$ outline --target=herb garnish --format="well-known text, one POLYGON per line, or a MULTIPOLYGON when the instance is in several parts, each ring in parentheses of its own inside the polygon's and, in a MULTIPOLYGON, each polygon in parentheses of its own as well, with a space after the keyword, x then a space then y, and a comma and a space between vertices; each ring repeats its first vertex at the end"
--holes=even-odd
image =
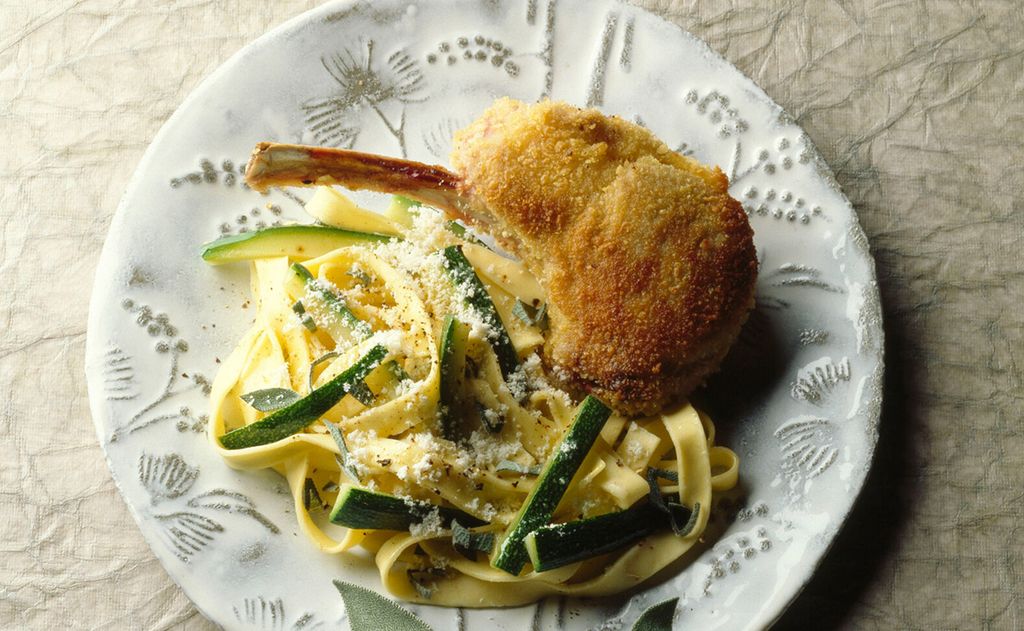
POLYGON ((297 300, 291 307, 292 311, 298 316, 302 325, 311 332, 317 332, 317 326, 311 315, 307 313, 301 300, 297 300))
POLYGON ((495 538, 494 534, 489 532, 477 533, 466 528, 453 519, 451 523, 452 535, 452 542, 453 546, 458 552, 471 561, 476 561, 476 552, 490 553, 494 546, 495 538))
POLYGON ((542 303, 538 309, 522 301, 517 299, 512 309, 512 313, 522 322, 528 326, 535 326, 543 331, 547 329, 547 303, 542 303))
POLYGON ((497 465, 495 469, 496 472, 512 472, 524 475, 536 476, 540 474, 542 467, 538 465, 527 467, 513 461, 507 460, 502 460, 497 465))
POLYGON ((275 410, 283 408, 301 398, 300 394, 288 388, 267 388, 249 392, 241 395, 240 398, 256 410, 263 412, 271 412, 275 410))
POLYGON ((340 468, 356 483, 360 482, 359 474, 351 461, 351 457, 344 438, 340 430, 334 423, 325 420, 324 423, 339 449, 340 454, 336 456, 336 460, 340 468))

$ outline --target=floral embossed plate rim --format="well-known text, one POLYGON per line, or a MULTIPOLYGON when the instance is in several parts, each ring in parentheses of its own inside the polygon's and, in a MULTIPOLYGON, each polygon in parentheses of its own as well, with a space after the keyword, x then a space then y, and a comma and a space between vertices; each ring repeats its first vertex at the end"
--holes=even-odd
POLYGON ((479 113, 494 97, 506 94, 530 101, 549 96, 601 108, 648 126, 676 150, 722 166, 752 220, 761 261, 757 309, 725 367, 703 397, 727 443, 742 456, 742 486, 715 506, 709 544, 633 598, 580 602, 554 599, 537 606, 491 612, 414 607, 434 628, 627 628, 646 606, 680 595, 679 621, 715 628, 757 628, 771 624, 808 579, 850 510, 867 473, 876 440, 881 397, 882 331, 873 263, 853 210, 804 133, 760 89, 697 39, 649 13, 611 1, 558 0, 394 2, 331 3, 298 17, 244 48, 195 90, 159 133, 132 178, 104 246, 90 310, 86 363, 92 413, 112 474, 142 532, 170 575, 209 618, 229 628, 331 628, 345 616, 331 578, 378 586, 379 581, 366 559, 321 556, 298 535, 283 482, 276 474, 231 471, 209 450, 205 437, 205 398, 219 358, 226 356, 251 319, 246 266, 210 269, 196 256, 200 244, 216 236, 303 217, 300 206, 308 191, 275 191, 263 197, 244 187, 239 173, 253 143, 267 139, 331 144, 443 163, 451 133, 479 113))

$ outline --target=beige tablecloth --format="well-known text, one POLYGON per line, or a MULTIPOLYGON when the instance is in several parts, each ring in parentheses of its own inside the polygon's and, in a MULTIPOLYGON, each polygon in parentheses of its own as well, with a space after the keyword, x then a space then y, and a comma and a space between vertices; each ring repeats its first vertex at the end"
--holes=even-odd
MULTIPOLYGON (((1024 624, 1024 427, 1024 315, 1024 201, 1024 10, 1016 0, 693 0, 640 2, 707 40, 795 116, 825 156, 859 213, 877 259, 886 320, 888 368, 880 450, 865 495, 812 583, 779 626, 930 629, 1020 629, 1024 624)), ((240 46, 312 5, 312 1, 7 0, 0 4, 0 274, 0 412, 3 455, 0 461, 0 628, 209 628, 148 550, 109 477, 88 412, 83 365, 87 305, 96 261, 112 214, 135 165, 156 131, 194 86, 240 46)))

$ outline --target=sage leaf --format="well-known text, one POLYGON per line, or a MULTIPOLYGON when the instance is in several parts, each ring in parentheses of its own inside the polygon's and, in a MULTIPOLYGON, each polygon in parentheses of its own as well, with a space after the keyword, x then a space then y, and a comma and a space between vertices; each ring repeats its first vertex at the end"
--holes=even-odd
POLYGON ((535 308, 522 301, 517 299, 516 303, 513 305, 512 312, 515 317, 528 326, 535 326, 542 330, 546 330, 547 326, 547 303, 542 303, 539 308, 535 308))
POLYGON ((632 628, 632 631, 671 631, 674 616, 678 600, 678 597, 655 605, 646 610, 638 619, 632 628))
POLYGON ((263 445, 284 439, 304 429, 330 410, 345 394, 353 382, 362 380, 388 357, 388 349, 378 344, 347 369, 320 387, 313 390, 307 395, 285 407, 272 413, 256 422, 230 431, 220 437, 220 444, 227 449, 241 449, 263 445))
POLYGON ((346 272, 347 275, 354 278, 359 284, 368 285, 372 284, 373 280, 369 274, 357 266, 354 266, 346 272))
POLYGON ((296 301, 291 307, 294 313, 299 317, 300 321, 305 328, 311 332, 316 332, 317 328, 316 324, 311 315, 307 313, 303 304, 301 301, 296 301))
POLYGON ((658 478, 666 479, 667 480, 678 483, 679 480, 677 472, 664 469, 656 468, 651 467, 650 469, 655 475, 658 478))
POLYGON ((407 570, 407 575, 409 580, 413 587, 422 598, 429 600, 434 592, 434 584, 437 579, 445 574, 444 570, 437 568, 429 568, 425 569, 413 569, 407 570))
POLYGON ((512 472, 524 475, 536 476, 540 474, 542 467, 538 465, 527 467, 513 461, 507 460, 502 460, 497 465, 495 469, 496 472, 512 472))
POLYGON ((306 477, 303 492, 303 500, 304 508, 308 511, 318 511, 323 510, 326 506, 317 490, 314 480, 306 477))
POLYGON ((474 532, 464 527, 456 520, 452 520, 451 524, 452 532, 452 540, 453 546, 458 552, 471 561, 476 561, 476 552, 490 553, 494 546, 495 538, 494 534, 489 532, 481 533, 474 532))
POLYGON ((427 624, 410 612, 389 599, 371 590, 349 583, 334 579, 333 583, 341 595, 349 621, 351 631, 433 631, 427 624))
POLYGON ((701 507, 699 502, 696 502, 692 510, 680 504, 673 502, 668 502, 670 522, 672 527, 676 535, 681 536, 688 536, 696 526, 697 520, 701 507))
POLYGON ((654 468, 647 468, 646 478, 649 488, 649 500, 651 505, 667 515, 672 529, 679 536, 687 536, 696 525, 700 507, 700 503, 695 503, 692 510, 676 501, 666 500, 657 481, 658 477, 678 480, 678 475, 672 472, 654 468))
POLYGON ((300 394, 290 389, 284 388, 267 388, 246 393, 241 395, 242 400, 259 411, 264 412, 270 412, 287 406, 301 398, 300 394))
POLYGON ((339 428, 332 422, 325 420, 324 423, 339 449, 340 455, 335 458, 339 466, 354 482, 359 483, 360 481, 358 473, 351 461, 350 454, 343 436, 339 428))
POLYGON ((652 505, 659 510, 670 515, 670 510, 666 504, 659 485, 657 481, 657 474, 654 468, 648 468, 646 475, 646 480, 649 487, 649 498, 652 505))

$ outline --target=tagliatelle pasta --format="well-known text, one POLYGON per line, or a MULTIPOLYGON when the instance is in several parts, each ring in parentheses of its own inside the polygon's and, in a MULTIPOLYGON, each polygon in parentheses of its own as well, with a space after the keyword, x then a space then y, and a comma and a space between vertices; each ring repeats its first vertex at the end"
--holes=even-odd
POLYGON ((342 553, 359 546, 373 553, 384 587, 401 599, 439 605, 477 607, 520 605, 551 594, 594 596, 621 592, 649 578, 693 546, 705 529, 713 493, 736 485, 739 461, 730 449, 714 445, 714 425, 688 403, 652 418, 626 419, 593 402, 598 415, 585 442, 577 404, 546 375, 539 354, 544 341, 543 293, 521 265, 466 239, 429 208, 408 213, 412 228, 395 228, 393 239, 373 238, 307 258, 300 242, 274 246, 292 255, 253 259, 251 288, 256 312, 255 322, 220 368, 211 392, 210 443, 230 465, 240 469, 273 468, 287 478, 301 530, 326 554, 342 553), (608 516, 629 524, 633 514, 646 530, 595 542, 596 556, 560 550, 558 543, 600 532, 608 516), (525 543, 509 539, 531 499, 557 488, 542 527, 523 533, 525 543), (500 560, 512 545, 525 545, 532 565, 521 570, 500 560), (579 464, 554 481, 555 459, 579 464), (463 261, 476 280, 455 273, 452 260, 463 261))

